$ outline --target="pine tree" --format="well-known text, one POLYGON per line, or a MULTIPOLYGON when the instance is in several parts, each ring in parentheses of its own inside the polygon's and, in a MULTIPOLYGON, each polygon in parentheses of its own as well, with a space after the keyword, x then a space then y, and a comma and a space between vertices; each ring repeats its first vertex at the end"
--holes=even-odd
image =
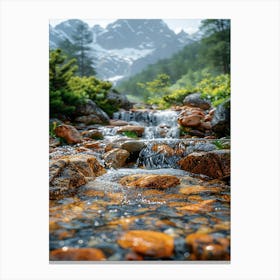
POLYGON ((213 68, 217 67, 225 74, 230 73, 230 20, 224 19, 206 19, 208 20, 203 20, 200 28, 205 34, 202 40, 201 56, 208 60, 209 64, 211 64, 213 68))
POLYGON ((73 31, 72 36, 72 43, 67 39, 61 42, 58 47, 62 49, 69 59, 74 58, 77 60, 78 69, 76 73, 79 76, 91 76, 95 74, 92 52, 92 48, 88 45, 92 42, 92 33, 88 30, 88 26, 85 22, 80 22, 73 31))
POLYGON ((73 59, 67 62, 66 61, 66 57, 59 48, 55 50, 50 52, 49 57, 49 82, 50 104, 50 117, 64 117, 70 116, 75 109, 77 104, 84 98, 81 94, 74 92, 69 88, 68 84, 69 80, 73 77, 78 68, 75 64, 77 60, 73 59))

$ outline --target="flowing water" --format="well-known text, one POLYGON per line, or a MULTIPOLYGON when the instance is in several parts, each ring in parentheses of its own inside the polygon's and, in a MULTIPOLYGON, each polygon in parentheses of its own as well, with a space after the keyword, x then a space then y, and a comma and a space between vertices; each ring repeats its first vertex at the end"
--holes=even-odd
POLYGON ((126 111, 114 113, 113 118, 119 120, 127 121, 131 124, 143 126, 145 127, 145 131, 143 137, 143 138, 147 139, 162 138, 179 138, 179 128, 177 122, 178 112, 172 110, 156 111, 158 110, 148 111, 126 111))
MULTIPOLYGON (((69 247, 82 248, 97 248, 103 251, 108 261, 119 261, 128 260, 129 249, 124 249, 118 244, 118 240, 122 234, 130 230, 148 230, 166 233, 174 238, 174 253, 167 258, 155 258, 159 260, 193 260, 190 250, 185 241, 186 236, 192 233, 210 234, 218 238, 230 238, 230 188, 225 182, 212 179, 202 175, 189 173, 178 168, 178 160, 194 151, 209 151, 217 149, 211 140, 201 139, 179 139, 179 131, 177 125, 177 112, 171 111, 133 112, 123 112, 115 113, 114 118, 145 126, 144 138, 137 140, 132 140, 143 142, 143 146, 137 153, 133 164, 129 164, 129 168, 107 169, 107 173, 79 188, 78 193, 74 196, 50 202, 50 250, 69 247), (119 180, 125 176, 136 174, 160 174, 176 176, 180 181, 178 185, 167 189, 139 188, 121 185, 119 180)), ((106 134, 105 141, 118 139, 113 128, 99 127, 106 134)), ((143 260, 155 260, 152 256, 143 255, 143 260)), ((102 159, 102 152, 95 152, 95 156, 102 159)))

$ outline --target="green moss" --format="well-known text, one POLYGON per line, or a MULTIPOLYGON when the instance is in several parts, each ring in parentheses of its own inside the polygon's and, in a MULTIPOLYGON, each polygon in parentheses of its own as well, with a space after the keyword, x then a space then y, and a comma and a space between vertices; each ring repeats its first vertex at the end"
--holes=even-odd
POLYGON ((138 138, 138 136, 136 132, 132 131, 125 131, 122 133, 125 137, 126 136, 130 138, 138 138))

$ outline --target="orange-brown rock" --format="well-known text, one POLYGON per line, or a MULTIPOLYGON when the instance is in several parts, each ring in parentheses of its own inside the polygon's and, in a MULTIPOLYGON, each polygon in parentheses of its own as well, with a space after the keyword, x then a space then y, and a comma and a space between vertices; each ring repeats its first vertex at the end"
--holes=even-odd
POLYGON ((54 160, 50 162, 49 180, 50 188, 50 199, 59 199, 64 196, 68 195, 72 195, 76 191, 79 186, 84 185, 87 181, 86 177, 90 177, 93 178, 101 175, 106 172, 105 167, 101 166, 95 157, 88 155, 74 155, 61 158, 58 160, 54 160))
POLYGON ((213 178, 222 178, 230 175, 230 150, 216 150, 208 152, 195 152, 190 154, 178 162, 180 167, 184 170, 197 174, 203 174, 213 178))
POLYGON ((140 126, 136 126, 126 125, 128 126, 123 126, 117 130, 117 133, 130 132, 135 132, 139 137, 142 136, 143 132, 144 134, 144 127, 140 126))
POLYGON ((95 177, 103 175, 106 171, 105 169, 98 161, 94 156, 88 155, 74 155, 70 157, 67 158, 70 160, 70 164, 73 164, 76 168, 78 170, 86 177, 95 177))
POLYGON ((230 244, 229 239, 225 238, 215 238, 212 236, 208 234, 202 233, 194 233, 189 235, 188 235, 185 240, 191 252, 193 261, 194 260, 229 260, 229 248, 230 244))
POLYGON ((85 177, 82 173, 77 170, 73 164, 70 164, 68 160, 59 160, 51 164, 50 168, 50 172, 49 185, 50 183, 49 193, 50 199, 59 199, 65 196, 68 196, 74 194, 79 186, 84 185, 87 181, 85 177))
POLYGON ((119 218, 121 219, 114 220, 108 223, 110 225, 114 225, 121 226, 122 228, 127 230, 129 226, 133 224, 135 221, 135 220, 139 219, 139 216, 134 216, 136 217, 119 218))
POLYGON ((87 137, 93 139, 100 140, 98 139, 103 139, 103 135, 102 132, 96 129, 91 129, 93 130, 84 131, 80 134, 84 137, 87 137))
POLYGON ((202 123, 201 121, 200 127, 206 130, 210 130, 211 128, 211 123, 208 121, 203 121, 202 123))
POLYGON ((204 121, 207 122, 209 121, 210 123, 213 117, 212 115, 208 114, 206 116, 205 114, 204 121))
POLYGON ((119 168, 125 165, 125 163, 130 154, 127 150, 116 148, 113 149, 104 154, 104 159, 106 166, 115 168, 119 168))
POLYGON ((89 189, 85 191, 84 190, 83 195, 84 195, 92 197, 98 197, 96 196, 100 197, 104 197, 105 195, 104 191, 102 191, 91 189, 89 189))
POLYGON ((202 200, 201 202, 194 204, 189 204, 185 206, 181 207, 176 208, 181 211, 201 212, 207 212, 212 210, 212 204, 217 200, 211 199, 207 200, 202 200))
POLYGON ((59 126, 55 128, 55 132, 56 136, 63 138, 69 144, 81 143, 82 138, 80 134, 76 128, 70 125, 59 125, 59 126))
POLYGON ((100 145, 101 144, 97 141, 93 141, 95 142, 89 142, 84 144, 85 148, 96 150, 101 148, 100 145))
POLYGON ((222 190, 218 187, 214 187, 202 186, 197 185, 193 186, 189 186, 180 188, 179 192, 183 194, 190 195, 199 194, 203 194, 207 193, 212 194, 220 193, 221 191, 222 190))
POLYGON ((183 117, 178 119, 179 126, 180 125, 184 127, 196 127, 200 125, 202 118, 202 116, 200 115, 191 115, 189 116, 183 116, 183 117))
POLYGON ((127 126, 128 124, 128 122, 121 120, 115 120, 111 119, 110 121, 110 125, 113 126, 127 126))
POLYGON ((133 186, 143 188, 154 188, 163 189, 172 187, 176 186, 180 184, 180 180, 175 176, 171 175, 160 175, 156 174, 152 175, 142 174, 134 174, 136 175, 131 175, 123 177, 119 182, 123 185, 128 186, 133 186))
POLYGON ((50 260, 55 261, 101 261, 106 260, 106 258, 101 250, 93 248, 72 248, 64 247, 66 248, 57 249, 50 252, 50 260))
POLYGON ((188 199, 187 197, 188 201, 192 201, 199 202, 203 201, 203 198, 201 196, 197 195, 188 195, 188 199))
POLYGON ((175 153, 175 151, 169 146, 165 144, 155 144, 154 146, 153 144, 152 151, 159 153, 162 153, 167 155, 169 156, 173 156, 175 153))
POLYGON ((134 252, 128 252, 125 256, 125 260, 132 261, 140 261, 144 259, 143 256, 143 255, 138 254, 134 252))
POLYGON ((168 235, 161 232, 142 230, 132 230, 134 231, 129 231, 123 234, 119 240, 118 238, 118 244, 122 247, 127 249, 129 248, 133 250, 134 252, 153 257, 158 258, 167 258, 172 256, 174 248, 174 241, 172 237, 168 235))

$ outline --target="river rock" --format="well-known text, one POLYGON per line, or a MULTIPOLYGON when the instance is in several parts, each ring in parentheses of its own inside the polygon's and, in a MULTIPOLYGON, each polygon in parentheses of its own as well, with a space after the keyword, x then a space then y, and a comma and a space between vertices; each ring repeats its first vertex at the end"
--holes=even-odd
POLYGON ((145 174, 134 174, 136 175, 131 175, 123 177, 119 182, 123 185, 128 186, 133 186, 143 188, 153 188, 164 189, 176 186, 180 184, 180 180, 175 176, 171 175, 161 175, 155 174, 151 175, 145 174))
POLYGON ((69 144, 73 144, 80 143, 82 140, 82 138, 80 134, 76 128, 70 125, 59 125, 59 126, 55 128, 55 133, 57 137, 60 137, 64 139, 69 144))
POLYGON ((214 113, 213 118, 211 122, 212 130, 220 137, 226 136, 230 135, 230 100, 228 100, 222 103, 223 104, 218 105, 214 113))
POLYGON ((66 247, 58 249, 57 249, 50 252, 50 260, 53 261, 101 261, 106 260, 106 258, 102 251, 100 249, 90 248, 71 248, 66 247))
POLYGON ((184 158, 179 161, 179 166, 184 170, 197 174, 203 174, 213 178, 217 178, 220 179, 225 177, 230 176, 230 150, 213 150, 215 151, 203 152, 195 152, 188 155, 184 158))
POLYGON ((229 260, 229 250, 230 244, 229 239, 221 237, 215 237, 208 234, 202 233, 192 233, 194 234, 189 234, 185 239, 186 243, 189 248, 192 255, 192 259, 195 260, 229 260))
POLYGON ((201 213, 206 212, 210 212, 213 208, 213 204, 217 201, 214 199, 210 199, 206 200, 202 200, 197 203, 193 204, 190 203, 184 206, 176 208, 180 211, 197 212, 201 213))
POLYGON ((106 171, 105 168, 101 165, 95 157, 90 155, 74 155, 70 157, 70 163, 74 165, 84 176, 89 177, 96 177, 102 175, 107 172, 106 171))
POLYGON ((127 150, 129 152, 139 152, 145 147, 145 143, 141 141, 137 140, 132 140, 130 141, 126 141, 123 143, 122 143, 120 147, 123 149, 127 150))
POLYGON ((88 142, 84 144, 84 147, 87 149, 97 150, 101 149, 101 145, 99 141, 95 141, 93 142, 88 142))
POLYGON ((127 249, 131 249, 135 252, 147 256, 158 258, 167 258, 172 256, 174 248, 174 241, 173 237, 161 232, 142 230, 134 230, 126 232, 122 235, 120 239, 116 242, 123 248, 127 249))
POLYGON ((188 195, 201 194, 217 194, 221 192, 223 190, 219 187, 205 186, 195 185, 191 185, 193 186, 187 186, 180 188, 180 193, 188 195))
POLYGON ((202 116, 198 115, 191 115, 189 116, 184 116, 178 120, 179 124, 180 125, 186 127, 196 127, 200 125, 202 118, 202 116))
POLYGON ((131 132, 135 132, 137 135, 137 136, 141 137, 144 132, 144 127, 140 126, 136 126, 132 125, 134 126, 127 125, 129 126, 124 126, 118 129, 117 132, 118 133, 129 132, 127 131, 131 132))
POLYGON ((50 161, 49 184, 50 182, 50 199, 60 199, 61 197, 74 194, 77 190, 78 187, 87 183, 86 177, 93 178, 102 175, 107 171, 99 163, 95 157, 88 155, 73 155, 56 160, 50 161))
POLYGON ((77 106, 75 111, 74 113, 77 117, 84 116, 90 116, 90 117, 77 120, 79 122, 89 121, 91 119, 93 122, 94 120, 94 115, 97 121, 98 120, 102 122, 100 123, 109 123, 109 118, 107 114, 100 108, 96 105, 96 103, 89 99, 87 100, 86 100, 84 104, 81 104, 77 106))
POLYGON ((94 124, 102 124, 104 123, 98 116, 94 114, 89 114, 91 115, 82 116, 78 116, 80 117, 75 118, 75 122, 82 123, 87 125, 94 124))
POLYGON ((119 120, 111 119, 109 124, 112 126, 125 126, 129 124, 128 122, 121 120, 119 120))
POLYGON ((212 126, 211 128, 211 122, 209 121, 204 121, 206 122, 202 121, 200 124, 201 128, 203 128, 205 130, 211 130, 212 126))
POLYGON ((193 136, 196 136, 201 138, 205 137, 205 134, 201 131, 197 129, 191 129, 190 131, 189 129, 189 134, 193 136))
POLYGON ((175 153, 174 149, 169 146, 165 144, 156 144, 152 146, 152 151, 159 153, 161 153, 165 154, 169 156, 173 156, 175 153))
POLYGON ((104 137, 102 133, 102 132, 97 129, 90 129, 92 130, 84 131, 80 134, 84 137, 85 137, 97 140, 105 138, 104 137))
POLYGON ((125 165, 125 163, 130 154, 127 150, 123 149, 115 148, 105 153, 104 158, 104 159, 106 166, 114 168, 119 168, 125 165))
POLYGON ((116 108, 118 106, 120 108, 127 110, 131 109, 133 106, 131 102, 127 99, 126 95, 125 95, 111 91, 110 91, 107 96, 107 100, 111 102, 112 103, 116 104, 116 108))
POLYGON ((193 93, 188 95, 187 95, 183 101, 183 104, 189 106, 194 107, 198 107, 204 110, 206 110, 210 108, 211 107, 211 103, 208 101, 201 98, 201 93, 193 93))

